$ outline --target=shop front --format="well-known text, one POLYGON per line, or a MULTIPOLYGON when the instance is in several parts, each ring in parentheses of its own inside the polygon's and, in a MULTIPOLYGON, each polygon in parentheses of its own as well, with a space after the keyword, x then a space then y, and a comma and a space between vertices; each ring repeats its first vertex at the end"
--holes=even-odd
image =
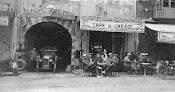
POLYGON ((174 30, 175 26, 170 24, 162 24, 158 23, 154 24, 146 23, 148 24, 145 24, 148 29, 145 31, 148 31, 152 34, 147 34, 149 35, 149 39, 148 44, 149 42, 148 51, 149 55, 154 59, 159 60, 167 60, 171 61, 175 59, 174 56, 175 58, 174 50, 175 52, 175 32, 174 30))
POLYGON ((138 38, 138 34, 140 33, 144 33, 144 28, 145 28, 144 24, 144 20, 140 19, 130 18, 120 18, 122 17, 114 18, 110 18, 99 16, 81 16, 80 21, 80 28, 81 30, 85 30, 89 32, 89 53, 92 53, 95 48, 97 51, 98 52, 102 52, 102 49, 107 49, 110 54, 110 52, 118 54, 122 58, 125 53, 128 52, 137 51, 137 46, 139 43, 138 38))

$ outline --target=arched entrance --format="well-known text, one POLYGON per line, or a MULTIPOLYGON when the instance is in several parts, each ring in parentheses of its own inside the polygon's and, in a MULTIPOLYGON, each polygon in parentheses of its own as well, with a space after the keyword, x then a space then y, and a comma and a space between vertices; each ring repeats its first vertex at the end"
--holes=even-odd
MULTIPOLYGON (((56 47, 58 50, 57 55, 60 59, 58 63, 57 64, 58 67, 57 68, 61 70, 65 70, 68 64, 69 65, 71 62, 71 55, 72 39, 70 34, 66 28, 56 23, 50 22, 43 22, 36 24, 29 28, 26 33, 25 36, 25 49, 26 53, 28 53, 33 49, 31 48, 36 48, 38 52, 41 48, 46 47, 56 47)), ((29 58, 27 58, 27 62, 29 62, 29 58)), ((28 57, 28 54, 25 55, 28 57)))

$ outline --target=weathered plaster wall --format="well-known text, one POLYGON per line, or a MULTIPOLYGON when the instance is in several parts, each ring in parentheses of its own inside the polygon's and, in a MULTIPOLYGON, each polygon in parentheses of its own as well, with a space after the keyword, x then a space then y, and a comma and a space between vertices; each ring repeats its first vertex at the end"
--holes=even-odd
POLYGON ((5 14, 9 16, 9 22, 8 26, 4 26, 0 25, 0 60, 5 60, 9 58, 10 58, 10 52, 11 38, 12 29, 13 25, 13 21, 14 13, 16 9, 16 5, 15 1, 17 0, 0 0, 0 3, 6 3, 10 4, 10 10, 12 11, 8 12, 4 13, 5 12, 0 12, 0 16, 1 15, 5 14))

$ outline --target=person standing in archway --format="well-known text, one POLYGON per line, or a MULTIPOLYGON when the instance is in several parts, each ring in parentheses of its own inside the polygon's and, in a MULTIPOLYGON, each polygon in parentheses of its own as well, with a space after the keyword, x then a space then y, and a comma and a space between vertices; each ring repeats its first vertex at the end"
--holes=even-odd
POLYGON ((103 60, 103 62, 106 62, 108 58, 107 51, 108 50, 104 49, 102 55, 101 56, 103 60))
POLYGON ((32 51, 30 51, 29 55, 30 59, 29 63, 30 61, 29 65, 30 63, 30 70, 35 70, 36 66, 36 60, 38 53, 36 52, 36 48, 33 48, 32 51))

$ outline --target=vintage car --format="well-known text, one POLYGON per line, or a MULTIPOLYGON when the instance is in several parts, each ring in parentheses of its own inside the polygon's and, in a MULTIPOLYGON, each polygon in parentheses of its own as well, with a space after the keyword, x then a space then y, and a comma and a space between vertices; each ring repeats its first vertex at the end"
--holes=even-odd
POLYGON ((57 55, 56 54, 57 50, 52 48, 46 48, 48 49, 45 48, 40 50, 41 51, 41 55, 38 55, 37 57, 37 61, 36 59, 37 63, 36 67, 37 71, 36 69, 37 73, 40 69, 52 69, 54 73, 55 71, 56 73, 56 67, 57 55))

